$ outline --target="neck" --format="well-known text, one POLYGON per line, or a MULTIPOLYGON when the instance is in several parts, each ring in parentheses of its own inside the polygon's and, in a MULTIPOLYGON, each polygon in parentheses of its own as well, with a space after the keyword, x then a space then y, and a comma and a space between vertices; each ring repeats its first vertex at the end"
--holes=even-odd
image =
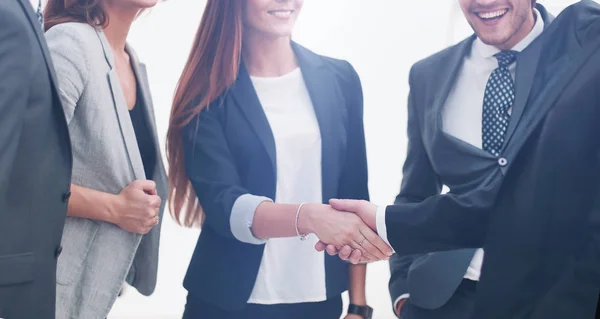
POLYGON ((114 51, 118 53, 125 52, 125 48, 128 34, 132 24, 136 17, 139 11, 139 8, 128 7, 108 4, 112 2, 106 2, 104 9, 107 15, 109 22, 107 26, 103 30, 109 43, 114 51))
POLYGON ((510 50, 526 37, 527 37, 534 27, 536 22, 536 18, 542 19, 540 17, 536 17, 535 11, 532 14, 528 16, 527 20, 523 23, 521 27, 509 40, 504 43, 500 45, 496 46, 499 50, 510 50))
POLYGON ((249 74, 253 76, 266 77, 277 77, 288 73, 294 70, 298 66, 295 55, 293 51, 289 37, 266 37, 265 35, 254 32, 249 32, 244 35, 243 54, 244 63, 249 74))

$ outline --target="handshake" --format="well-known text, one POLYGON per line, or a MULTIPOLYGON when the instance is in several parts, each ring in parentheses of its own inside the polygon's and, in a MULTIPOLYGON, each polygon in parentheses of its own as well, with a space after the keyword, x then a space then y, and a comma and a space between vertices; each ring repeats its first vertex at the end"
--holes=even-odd
POLYGON ((354 264, 386 260, 393 254, 393 250, 376 232, 376 220, 377 206, 367 201, 353 200, 345 200, 331 199, 330 205, 306 204, 300 210, 298 216, 298 232, 303 233, 314 233, 320 240, 314 248, 318 251, 325 251, 331 255, 337 255, 343 260, 347 260, 354 264))

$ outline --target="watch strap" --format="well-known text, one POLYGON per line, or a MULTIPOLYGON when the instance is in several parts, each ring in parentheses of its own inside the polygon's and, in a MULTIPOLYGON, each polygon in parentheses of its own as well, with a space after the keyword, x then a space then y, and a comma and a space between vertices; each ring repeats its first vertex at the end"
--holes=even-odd
POLYGON ((350 304, 348 308, 348 314, 354 314, 362 316, 365 319, 371 319, 373 313, 373 309, 371 307, 367 306, 360 306, 352 304, 350 304))

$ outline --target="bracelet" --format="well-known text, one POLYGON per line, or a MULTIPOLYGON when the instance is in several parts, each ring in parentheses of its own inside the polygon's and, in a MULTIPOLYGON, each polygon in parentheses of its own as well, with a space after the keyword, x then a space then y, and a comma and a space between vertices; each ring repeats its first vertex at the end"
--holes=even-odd
POLYGON ((300 237, 300 240, 304 241, 308 239, 309 235, 310 234, 300 234, 298 226, 298 223, 300 211, 303 206, 306 203, 301 203, 298 208, 296 214, 295 222, 295 226, 296 232, 298 237, 300 237))

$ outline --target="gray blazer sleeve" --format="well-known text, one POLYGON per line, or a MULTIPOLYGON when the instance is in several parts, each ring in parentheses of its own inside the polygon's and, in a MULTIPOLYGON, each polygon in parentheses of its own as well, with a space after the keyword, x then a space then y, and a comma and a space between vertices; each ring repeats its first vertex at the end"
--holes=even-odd
MULTIPOLYGON (((396 197, 395 204, 412 203, 419 203, 429 197, 440 194, 442 186, 441 182, 434 170, 424 147, 421 134, 421 126, 417 110, 418 101, 416 100, 414 92, 418 89, 414 80, 415 73, 414 66, 409 75, 410 90, 408 102, 408 122, 407 126, 408 144, 407 156, 403 168, 403 176, 400 194, 396 197)), ((419 255, 414 255, 401 257, 397 255, 393 255, 390 260, 390 266, 391 276, 389 284, 390 294, 393 302, 402 295, 408 293, 407 281, 408 271, 412 263, 419 255)))
POLYGON ((83 36, 79 33, 77 29, 68 24, 60 24, 49 29, 46 33, 46 37, 49 48, 57 74, 61 74, 58 78, 58 88, 60 96, 67 122, 69 124, 73 116, 77 103, 82 95, 87 84, 90 67, 86 58, 84 41, 83 36))

